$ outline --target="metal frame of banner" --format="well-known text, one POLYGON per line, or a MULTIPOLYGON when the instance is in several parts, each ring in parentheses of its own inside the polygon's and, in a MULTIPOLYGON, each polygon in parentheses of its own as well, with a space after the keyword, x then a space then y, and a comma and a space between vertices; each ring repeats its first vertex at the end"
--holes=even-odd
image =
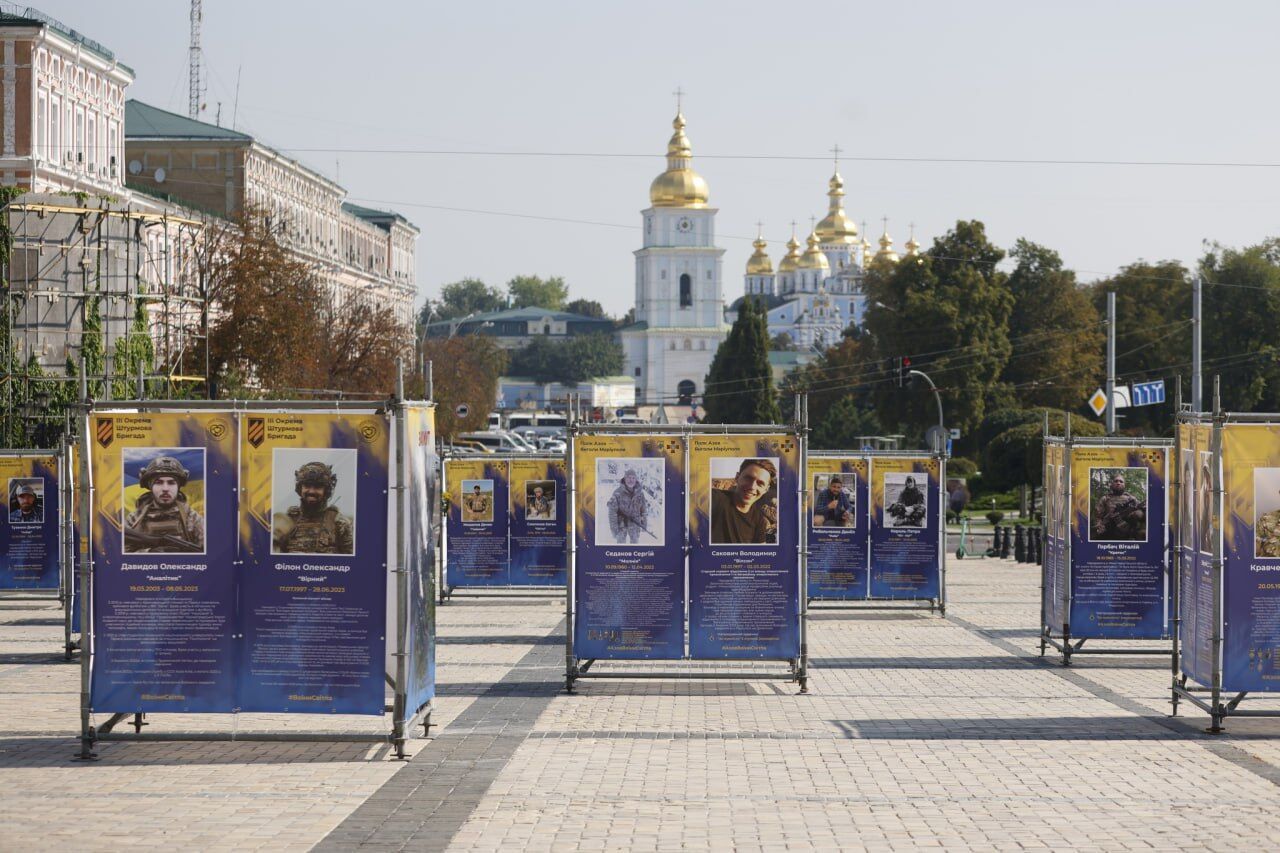
MULTIPOLYGON (((403 513, 408 466, 403 450, 405 409, 408 401, 403 400, 403 372, 397 378, 397 395, 385 401, 188 401, 148 400, 93 403, 81 389, 86 402, 81 403, 80 513, 82 528, 80 584, 81 634, 80 750, 75 759, 96 760, 93 748, 98 741, 223 741, 388 743, 398 758, 403 759, 410 729, 419 721, 428 732, 435 700, 430 700, 422 707, 409 713, 406 678, 406 638, 409 602, 408 571, 401 561, 404 550, 403 513), (384 661, 384 683, 393 689, 393 703, 384 705, 383 714, 392 713, 391 733, 371 734, 348 732, 183 732, 161 733, 142 732, 148 712, 109 712, 106 722, 94 726, 90 697, 94 637, 90 593, 93 568, 92 519, 94 487, 90 471, 90 418, 100 413, 187 412, 250 412, 285 413, 365 413, 386 416, 393 427, 390 466, 397 466, 393 501, 387 511, 396 515, 394 540, 388 540, 388 561, 394 560, 395 612, 386 622, 396 630, 395 675, 387 674, 384 661), (133 733, 114 730, 120 723, 133 726, 133 733)), ((428 583, 434 583, 434 574, 428 571, 428 583)), ((434 590, 427 589, 428 600, 434 597, 434 590)))
MULTIPOLYGON (((577 512, 574 500, 576 491, 574 449, 578 435, 601 435, 678 436, 685 440, 685 477, 688 478, 689 438, 698 435, 787 435, 795 437, 799 446, 798 507, 797 523, 802 522, 804 478, 807 462, 808 396, 796 395, 796 422, 786 425, 636 424, 586 424, 571 415, 566 452, 566 471, 569 524, 567 533, 569 555, 566 591, 566 692, 573 695, 575 682, 584 679, 714 680, 729 679, 748 681, 778 680, 798 683, 800 694, 808 694, 807 599, 807 528, 801 523, 797 536, 798 610, 799 656, 794 658, 729 659, 692 658, 686 653, 680 658, 661 659, 662 664, 689 663, 723 667, 711 670, 591 670, 597 659, 578 658, 574 650, 574 634, 577 548, 576 543, 577 512), (789 664, 786 674, 750 668, 745 665, 771 662, 789 664)), ((690 547, 688 537, 689 502, 686 488, 684 515, 685 538, 684 555, 685 610, 683 617, 684 641, 687 648, 689 631, 688 558, 690 547)), ((633 664, 644 662, 627 660, 618 663, 633 664)))
MULTIPOLYGON (((1212 456, 1213 496, 1211 508, 1211 518, 1219 534, 1214 537, 1211 567, 1213 612, 1211 667, 1210 685, 1204 686, 1188 686, 1190 677, 1181 673, 1181 646, 1178 629, 1180 621, 1179 600, 1175 597, 1175 625, 1172 641, 1171 715, 1177 716, 1179 700, 1185 700, 1209 715, 1212 722, 1206 731, 1214 735, 1225 732, 1223 724, 1227 717, 1280 717, 1280 709, 1239 708, 1240 704, 1248 697, 1260 694, 1276 698, 1277 693, 1266 691, 1230 691, 1223 686, 1224 608, 1224 562, 1223 527, 1224 492, 1222 458, 1222 429, 1229 424, 1280 425, 1280 413, 1229 413, 1221 410, 1219 379, 1214 377, 1213 412, 1178 411, 1175 426, 1176 446, 1180 446, 1181 430, 1190 425, 1211 426, 1210 452, 1212 456)), ((1180 590, 1182 561, 1178 559, 1174 587, 1176 597, 1180 590)))
POLYGON ((76 514, 74 510, 75 484, 78 480, 78 474, 73 463, 74 442, 64 437, 59 449, 60 463, 62 467, 60 508, 62 512, 60 523, 61 599, 63 603, 64 643, 64 659, 69 662, 81 646, 81 639, 73 636, 74 609, 77 599, 75 595, 75 557, 78 547, 75 534, 76 514))
MULTIPOLYGON (((867 596, 860 599, 817 597, 810 597, 811 609, 818 610, 915 611, 936 612, 944 618, 946 613, 946 512, 945 507, 946 453, 926 450, 864 450, 860 451, 815 451, 808 454, 812 459, 835 458, 859 458, 868 460, 868 498, 865 502, 868 523, 867 542, 867 596), (871 592, 871 571, 872 551, 870 537, 870 514, 872 502, 870 491, 874 461, 878 459, 907 458, 933 458, 939 460, 938 493, 934 502, 937 508, 939 533, 938 551, 939 557, 939 597, 872 597, 871 592)), ((806 508, 809 494, 806 488, 806 508)), ((810 520, 806 512, 806 526, 810 520)))
MULTIPOLYGON (((1049 418, 1046 412, 1043 429, 1043 442, 1063 448, 1063 465, 1065 476, 1059 484, 1061 505, 1070 513, 1073 499, 1071 468, 1073 447, 1128 448, 1164 449, 1166 454, 1165 475, 1166 488, 1164 522, 1164 573, 1166 588, 1164 611, 1168 614, 1175 587, 1170 551, 1170 512, 1177 499, 1177 480, 1173 480, 1173 499, 1169 493, 1170 454, 1175 445, 1173 439, 1109 436, 1073 436, 1070 426, 1070 416, 1064 413, 1064 436, 1049 435, 1049 418)), ((1063 543, 1064 583, 1061 591, 1064 620, 1060 636, 1055 636, 1045 617, 1046 608, 1048 561, 1041 560, 1040 656, 1044 657, 1049 646, 1060 652, 1062 666, 1069 666, 1072 657, 1083 654, 1136 656, 1169 655, 1172 651, 1158 648, 1140 648, 1084 647, 1086 642, 1112 642, 1122 638, 1073 637, 1070 622, 1074 550, 1072 546, 1069 515, 1068 526, 1063 543)), ((1042 541, 1047 541, 1048 520, 1042 511, 1041 523, 1042 541)), ((1176 613, 1168 623, 1168 631, 1175 632, 1176 613)), ((1045 466, 1045 454, 1042 450, 1042 473, 1045 466)), ((1166 637, 1146 639, 1162 642, 1166 637)))
MULTIPOLYGON (((59 576, 59 584, 57 588, 24 588, 0 589, 0 603, 16 601, 54 603, 65 604, 63 574, 60 557, 59 576)), ((47 458, 51 457, 55 458, 60 469, 63 464, 59 449, 44 450, 40 449, 0 449, 0 458, 27 458, 36 457, 47 458)), ((59 469, 59 491, 60 515, 63 512, 61 508, 62 486, 62 473, 59 469)), ((59 537, 59 548, 61 548, 61 531, 59 537)), ((60 529, 62 521, 60 517, 59 521, 60 529)))
MULTIPOLYGON (((457 590, 464 590, 462 595, 479 597, 497 597, 508 592, 532 593, 545 592, 547 597, 558 598, 566 587, 560 584, 492 584, 454 587, 448 585, 447 555, 448 545, 447 518, 442 517, 440 537, 441 542, 438 572, 439 604, 445 604, 457 594, 457 590)), ((447 461, 454 460, 492 462, 533 461, 566 462, 566 458, 559 454, 490 454, 468 455, 441 454, 441 491, 448 492, 447 461)), ((512 491, 509 481, 507 539, 509 556, 511 552, 510 512, 512 491)), ((531 599, 537 596, 528 595, 531 599)))

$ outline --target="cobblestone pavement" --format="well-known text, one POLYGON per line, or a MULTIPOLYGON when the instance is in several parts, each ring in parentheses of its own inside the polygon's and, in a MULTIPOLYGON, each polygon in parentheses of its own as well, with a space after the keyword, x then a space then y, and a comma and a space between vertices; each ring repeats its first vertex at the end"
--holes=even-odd
MULTIPOLYGON (((58 609, 42 604, 0 602, 0 849, 352 849, 787 849, 1262 848, 1280 847, 1280 719, 1231 719, 1228 736, 1208 736, 1198 711, 1169 719, 1167 658, 1079 657, 1069 670, 1037 657, 1038 570, 1011 562, 981 559, 951 563, 948 619, 917 612, 815 610, 810 625, 811 693, 802 697, 785 681, 586 681, 574 697, 563 694, 563 600, 544 596, 460 597, 440 609, 439 694, 435 738, 414 741, 411 762, 392 761, 385 749, 353 744, 189 743, 105 743, 95 764, 72 762, 78 723, 78 667, 61 663, 58 609)), ((382 726, 359 718, 154 716, 152 730, 368 729, 382 726)), ((1256 703, 1280 709, 1280 698, 1256 703)))

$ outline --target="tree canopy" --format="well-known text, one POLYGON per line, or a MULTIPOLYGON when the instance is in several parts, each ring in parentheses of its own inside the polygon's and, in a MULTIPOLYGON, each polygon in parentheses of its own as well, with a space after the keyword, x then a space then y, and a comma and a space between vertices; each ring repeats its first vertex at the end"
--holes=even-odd
POLYGON ((745 299, 739 304, 737 317, 727 337, 718 348, 705 380, 704 403, 704 422, 727 424, 777 424, 782 418, 768 358, 769 342, 765 310, 752 299, 745 299))
POLYGON ((563 310, 568 299, 568 287, 562 277, 555 276, 544 279, 533 275, 520 275, 512 278, 507 284, 510 306, 514 308, 537 307, 552 310, 563 310))
POLYGON ((573 335, 562 340, 534 337, 529 343, 512 354, 509 368, 510 375, 530 378, 541 383, 558 382, 572 384, 599 377, 618 375, 624 368, 624 354, 621 346, 612 336, 603 334, 573 335))
POLYGON ((504 309, 506 305, 506 298, 500 290, 489 286, 479 279, 466 278, 459 281, 446 284, 441 288, 441 297, 437 300, 428 300, 419 312, 419 322, 424 325, 430 322, 459 319, 477 313, 487 313, 504 309))

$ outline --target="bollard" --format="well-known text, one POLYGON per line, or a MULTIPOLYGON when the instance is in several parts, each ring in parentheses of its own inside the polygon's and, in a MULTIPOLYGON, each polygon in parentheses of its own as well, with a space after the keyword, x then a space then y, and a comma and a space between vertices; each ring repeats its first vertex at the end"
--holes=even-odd
POLYGON ((1034 528, 1032 532, 1034 545, 1034 557, 1033 561, 1038 565, 1043 566, 1043 557, 1044 559, 1042 530, 1039 528, 1034 528))
POLYGON ((1020 563, 1027 563, 1027 549, 1023 526, 1020 525, 1015 528, 1015 539, 1014 548, 1015 560, 1020 563))
POLYGON ((1010 558, 1011 554, 1011 531, 1009 526, 1004 526, 1002 533, 1002 537, 1000 549, 1000 554, 1001 558, 1006 559, 1010 558))

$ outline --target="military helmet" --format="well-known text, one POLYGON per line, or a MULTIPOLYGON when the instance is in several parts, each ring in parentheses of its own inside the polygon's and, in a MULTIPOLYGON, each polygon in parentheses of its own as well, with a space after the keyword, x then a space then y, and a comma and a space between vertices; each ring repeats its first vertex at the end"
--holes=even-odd
POLYGON ((143 489, 150 489, 157 477, 164 476, 173 477, 178 483, 179 487, 185 487, 189 479, 189 472, 176 458, 168 456, 162 456, 151 460, 140 472, 140 481, 143 489))
POLYGON ((295 490, 300 496, 302 485, 306 484, 322 486, 325 490, 326 498, 331 497, 337 482, 337 478, 333 471, 332 466, 319 462, 310 462, 303 465, 295 471, 295 490))

